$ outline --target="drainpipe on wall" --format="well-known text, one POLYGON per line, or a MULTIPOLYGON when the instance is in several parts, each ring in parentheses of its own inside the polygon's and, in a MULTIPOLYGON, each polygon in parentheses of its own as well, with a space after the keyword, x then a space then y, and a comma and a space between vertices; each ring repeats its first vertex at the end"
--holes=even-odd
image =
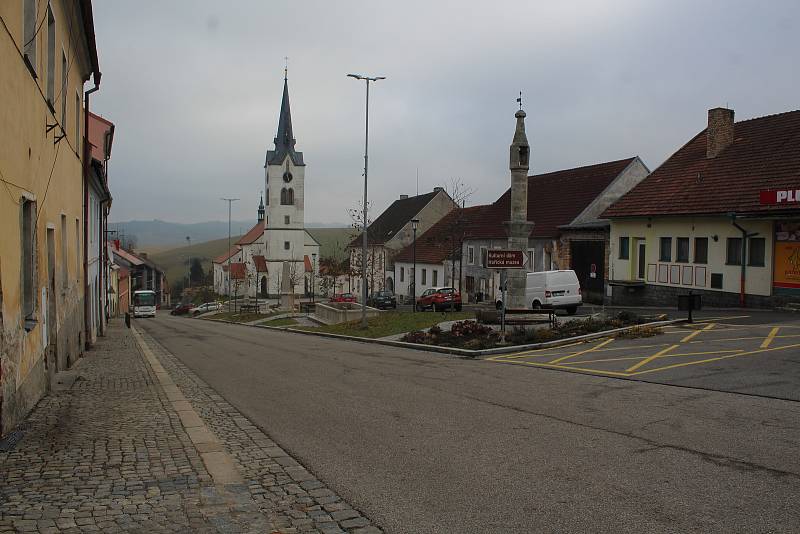
POLYGON ((731 212, 730 216, 732 225, 742 233, 741 258, 740 294, 740 306, 744 308, 745 306, 745 292, 747 248, 747 239, 758 235, 758 232, 750 233, 736 222, 736 214, 731 212))
POLYGON ((93 88, 84 92, 84 125, 83 148, 84 161, 83 162, 83 221, 84 225, 83 240, 83 259, 84 281, 84 344, 86 349, 90 349, 90 304, 88 296, 90 293, 88 275, 88 222, 89 181, 90 145, 88 137, 89 121, 89 95, 99 90, 99 77, 95 76, 93 88))

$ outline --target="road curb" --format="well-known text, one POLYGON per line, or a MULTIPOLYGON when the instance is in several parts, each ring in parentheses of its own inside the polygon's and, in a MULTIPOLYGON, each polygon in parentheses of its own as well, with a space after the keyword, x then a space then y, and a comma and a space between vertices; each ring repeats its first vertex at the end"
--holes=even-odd
POLYGON ((475 359, 484 356, 491 356, 518 352, 522 351, 556 347, 573 343, 606 337, 642 327, 659 327, 688 322, 686 318, 670 320, 650 322, 567 338, 546 342, 478 350, 474 350, 389 340, 302 330, 290 327, 278 327, 262 325, 251 325, 225 320, 215 320, 215 322, 234 324, 244 326, 288 332, 299 334, 390 346, 452 355, 467 359, 475 359))

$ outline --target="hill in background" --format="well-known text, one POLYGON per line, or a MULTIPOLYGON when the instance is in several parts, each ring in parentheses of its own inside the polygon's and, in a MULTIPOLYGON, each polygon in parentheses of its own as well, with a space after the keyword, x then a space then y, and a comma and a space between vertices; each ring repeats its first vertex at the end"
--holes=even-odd
MULTIPOLYGON (((210 269, 213 258, 222 254, 228 249, 228 239, 226 238, 216 239, 181 247, 166 249, 158 247, 152 247, 138 246, 137 250, 149 252, 148 257, 160 267, 166 271, 168 281, 181 280, 188 275, 190 259, 196 257, 200 259, 206 272, 210 269)), ((341 261, 347 257, 346 248, 353 235, 353 230, 349 228, 307 228, 308 232, 320 243, 320 257, 335 257, 341 261)), ((242 236, 238 235, 231 238, 231 243, 234 243, 242 236)))
MULTIPOLYGON (((211 221, 187 224, 167 222, 159 220, 143 221, 134 221, 116 222, 109 223, 109 230, 117 230, 128 236, 135 236, 137 249, 148 250, 152 252, 161 251, 186 245, 186 237, 190 237, 191 243, 202 243, 228 237, 228 221, 211 221)), ((245 221, 231 221, 231 235, 241 235, 245 233, 256 223, 253 219, 245 221)), ((346 225, 342 224, 308 223, 307 228, 322 228, 341 227, 346 225)))

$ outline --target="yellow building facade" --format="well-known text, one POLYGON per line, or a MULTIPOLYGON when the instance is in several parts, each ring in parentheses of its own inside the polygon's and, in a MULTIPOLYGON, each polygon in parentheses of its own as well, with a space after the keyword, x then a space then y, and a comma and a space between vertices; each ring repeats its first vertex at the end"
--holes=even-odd
POLYGON ((0 3, 0 190, 0 365, 0 434, 8 433, 46 393, 55 373, 70 366, 82 354, 85 341, 84 326, 84 159, 84 85, 93 75, 95 84, 100 82, 90 0, 17 1, 0 3))

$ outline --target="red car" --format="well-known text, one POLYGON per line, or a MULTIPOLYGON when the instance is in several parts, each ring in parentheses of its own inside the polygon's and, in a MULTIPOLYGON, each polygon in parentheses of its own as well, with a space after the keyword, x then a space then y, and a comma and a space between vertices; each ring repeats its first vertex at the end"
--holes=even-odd
POLYGON ((335 294, 331 297, 330 296, 329 302, 333 302, 340 303, 338 302, 352 303, 356 303, 356 297, 351 293, 341 293, 335 294))
POLYGON ((175 306, 171 312, 171 315, 184 315, 189 313, 189 311, 195 306, 191 303, 186 303, 175 306))
POLYGON ((460 312, 462 308, 462 302, 460 292, 451 287, 444 287, 442 288, 432 288, 425 291, 416 301, 416 310, 421 311, 430 308, 436 311, 442 311, 446 309, 453 309, 460 312))

